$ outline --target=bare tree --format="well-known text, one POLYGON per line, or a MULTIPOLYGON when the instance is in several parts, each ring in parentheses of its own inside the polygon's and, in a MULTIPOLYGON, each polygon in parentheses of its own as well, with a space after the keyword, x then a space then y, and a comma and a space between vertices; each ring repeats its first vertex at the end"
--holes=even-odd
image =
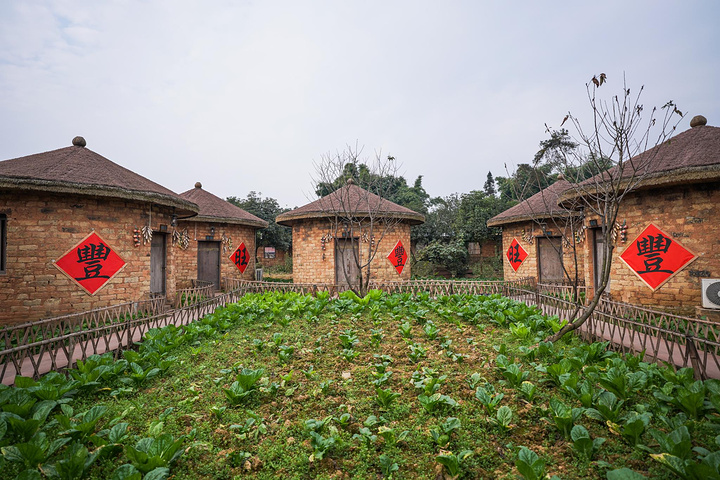
POLYGON ((382 242, 402 221, 412 217, 413 212, 388 200, 399 169, 394 157, 384 157, 378 152, 373 159, 361 159, 362 148, 348 145, 344 150, 325 154, 315 165, 315 175, 313 182, 318 194, 331 191, 317 201, 328 222, 328 234, 325 242, 335 241, 335 261, 340 263, 340 269, 336 264, 337 280, 346 284, 353 292, 362 297, 367 293, 372 277, 372 266, 380 248, 389 248, 382 242))
POLYGON ((561 148, 556 150, 552 160, 556 169, 563 174, 563 190, 549 188, 541 192, 543 208, 537 210, 551 215, 535 215, 533 220, 543 226, 542 231, 546 232, 548 224, 552 225, 554 235, 560 234, 563 246, 571 250, 574 266, 570 270, 563 265, 564 276, 572 288, 570 298, 574 304, 569 323, 545 340, 557 341, 567 333, 576 330, 589 319, 609 285, 613 253, 616 247, 618 214, 625 197, 641 186, 663 144, 673 134, 683 115, 671 100, 659 110, 654 107, 647 112, 640 101, 643 86, 634 96, 623 78, 622 92, 605 101, 598 96, 598 90, 608 82, 604 73, 591 79, 586 88, 592 114, 592 125, 586 130, 571 112, 566 115, 560 126, 569 121, 574 133, 570 136, 579 148, 561 148), (605 246, 592 297, 584 300, 578 291, 582 280, 578 264, 578 244, 585 236, 586 222, 590 219, 597 221, 602 242, 605 246))

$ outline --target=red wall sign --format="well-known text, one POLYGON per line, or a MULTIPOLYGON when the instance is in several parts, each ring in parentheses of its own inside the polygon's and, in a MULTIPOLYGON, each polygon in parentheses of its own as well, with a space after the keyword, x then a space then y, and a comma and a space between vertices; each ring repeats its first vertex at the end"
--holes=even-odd
POLYGON ((92 296, 98 291, 124 267, 126 263, 97 233, 92 232, 76 245, 65 253, 54 265, 92 296))
POLYGON ((389 253, 387 257, 390 262, 396 270, 398 274, 401 274, 406 263, 407 259, 407 253, 401 241, 398 241, 393 250, 389 253))
POLYGON ((236 266, 240 270, 241 274, 245 271, 249 263, 250 257, 246 248, 244 242, 242 242, 229 258, 236 266))
POLYGON ((657 228, 654 224, 650 224, 625 250, 620 257, 640 279, 652 289, 656 290, 697 257, 666 234, 657 228))
POLYGON ((515 237, 511 243, 511 244, 506 253, 509 262, 514 271, 517 271, 525 259, 527 258, 528 254, 519 243, 515 237))

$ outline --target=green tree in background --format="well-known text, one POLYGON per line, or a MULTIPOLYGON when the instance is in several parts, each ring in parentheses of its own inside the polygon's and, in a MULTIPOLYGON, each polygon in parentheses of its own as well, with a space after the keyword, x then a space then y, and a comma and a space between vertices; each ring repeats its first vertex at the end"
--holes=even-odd
POLYGON ((436 197, 429 200, 429 206, 425 214, 426 220, 424 224, 413 226, 411 230, 411 240, 418 245, 428 245, 433 242, 438 242, 447 243, 454 242, 457 238, 457 233, 455 229, 457 213, 460 205, 460 196, 457 194, 452 194, 446 197, 436 197))
POLYGON ((454 228, 458 237, 465 243, 474 242, 481 244, 491 241, 499 241, 501 237, 501 229, 486 226, 488 220, 513 205, 512 201, 486 194, 482 191, 471 191, 460 196, 460 202, 455 217, 454 228))
POLYGON ((488 172, 487 178, 483 188, 483 190, 487 196, 495 196, 496 194, 495 180, 491 172, 488 172))
POLYGON ((291 228, 278 225, 275 221, 276 216, 288 210, 280 207, 277 200, 269 197, 263 198, 261 192, 250 191, 246 198, 242 199, 232 196, 227 198, 227 201, 268 222, 269 226, 265 229, 258 230, 257 239, 257 246, 272 246, 280 250, 288 251, 292 243, 292 232, 291 228))
POLYGON ((583 155, 579 150, 579 144, 572 140, 566 129, 548 130, 551 137, 540 142, 539 149, 534 156, 532 164, 520 164, 510 177, 497 177, 497 182, 500 193, 500 197, 504 200, 520 201, 528 198, 556 182, 559 174, 563 174, 564 178, 572 183, 578 183, 590 178, 602 171, 608 170, 613 164, 610 158, 605 157, 598 159, 583 155), (575 163, 569 163, 567 158, 575 158, 575 163))
POLYGON ((508 177, 496 177, 501 199, 507 201, 513 201, 517 202, 521 199, 526 199, 555 182, 557 178, 557 174, 553 172, 554 166, 551 164, 544 164, 536 166, 524 163, 519 165, 513 174, 508 177))

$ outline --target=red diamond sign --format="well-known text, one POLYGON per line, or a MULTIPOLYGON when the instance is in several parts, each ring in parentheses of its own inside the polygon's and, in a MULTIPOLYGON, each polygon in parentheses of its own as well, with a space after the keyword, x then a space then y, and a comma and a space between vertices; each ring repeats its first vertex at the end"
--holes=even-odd
POLYGON ((127 263, 115 252, 107 244, 97 233, 92 232, 76 245, 65 253, 54 265, 89 294, 93 295, 115 276, 127 263))
POLYGON ((396 270, 398 274, 401 274, 406 263, 407 259, 407 253, 401 241, 398 241, 396 245, 388 255, 387 257, 390 262, 396 270))
POLYGON ((512 242, 506 253, 506 255, 512 268, 517 271, 525 259, 527 258, 528 254, 519 243, 515 237, 512 242))
POLYGON ((234 252, 229 257, 239 270, 240 270, 241 274, 245 271, 249 263, 249 254, 243 241, 234 252))
POLYGON ((654 225, 650 224, 625 250, 620 257, 641 280, 653 290, 657 289, 697 257, 654 225))

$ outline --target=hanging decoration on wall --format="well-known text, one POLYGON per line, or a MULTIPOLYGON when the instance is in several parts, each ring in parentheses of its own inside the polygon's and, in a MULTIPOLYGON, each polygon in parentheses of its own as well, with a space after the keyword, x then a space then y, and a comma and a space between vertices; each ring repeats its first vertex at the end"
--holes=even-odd
POLYGON ((182 232, 176 231, 178 230, 173 230, 172 237, 172 242, 173 246, 176 245, 183 250, 185 250, 189 247, 190 237, 186 227, 182 232))
POLYGON ((407 253, 400 239, 387 257, 390 262, 396 270, 399 275, 401 274, 403 270, 407 260, 407 253))
POLYGON ((241 274, 245 271, 249 263, 249 254, 243 241, 237 248, 230 256, 230 260, 236 265, 236 267, 240 270, 241 274))
POLYGON ((365 243, 371 243, 371 248, 375 248, 375 235, 370 236, 367 232, 364 232, 361 236, 362 242, 365 243))
POLYGON ((613 240, 619 240, 620 244, 625 244, 627 240, 627 225, 624 219, 621 225, 618 221, 614 224, 612 232, 612 236, 613 240))
POLYGON ((574 236, 574 240, 576 245, 582 244, 586 238, 586 231, 587 227, 588 226, 582 225, 579 229, 575 231, 574 236))
POLYGON ((231 237, 227 236, 223 233, 221 238, 221 242, 223 254, 227 254, 232 248, 232 241, 231 237))
POLYGON ((623 261, 644 283, 654 291, 659 288, 695 259, 697 256, 675 241, 653 224, 649 224, 643 231, 625 250, 620 256, 623 261))
POLYGON ((526 243, 532 245, 533 243, 533 236, 532 231, 525 232, 527 231, 524 227, 522 233, 521 237, 526 243))
POLYGON ((133 237, 134 247, 138 248, 141 244, 141 233, 140 229, 136 227, 133 231, 133 237))
POLYGON ((58 260, 54 262, 55 266, 90 295, 94 295, 118 273, 123 269, 126 263, 97 233, 92 232, 69 250, 58 260))
POLYGON ((151 243, 153 234, 151 224, 152 226, 152 204, 150 206, 148 217, 148 224, 143 226, 141 230, 143 241, 143 245, 151 243))
POLYGON ((331 242, 334 238, 332 234, 333 233, 327 233, 320 238, 320 242, 321 250, 323 251, 322 256, 322 260, 324 261, 326 257, 325 256, 325 251, 327 243, 331 242))
POLYGON ((151 227, 148 225, 146 225, 141 228, 142 237, 143 241, 143 245, 150 243, 151 243, 153 233, 151 227))
POLYGON ((517 271, 521 265, 528 256, 528 254, 514 237, 506 253, 506 256, 513 270, 517 272, 517 271))

